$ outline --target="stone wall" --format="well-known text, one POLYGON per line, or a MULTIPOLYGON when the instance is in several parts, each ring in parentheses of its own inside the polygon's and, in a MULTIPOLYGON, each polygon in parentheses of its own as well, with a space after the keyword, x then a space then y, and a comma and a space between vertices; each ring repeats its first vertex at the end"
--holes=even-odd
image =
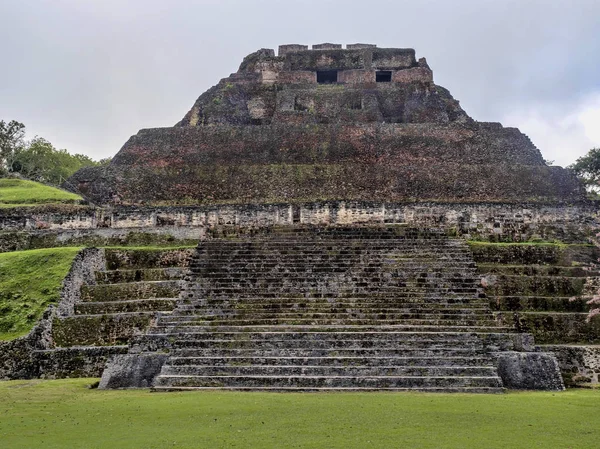
POLYGON ((600 366, 600 346, 566 345, 544 345, 542 350, 551 352, 555 354, 559 364, 566 386, 587 386, 599 384, 600 366))
POLYGON ((457 203, 390 203, 341 201, 297 204, 280 204, 160 207, 118 207, 110 209, 81 209, 81 217, 71 211, 65 214, 55 211, 32 211, 28 209, 0 209, 0 252, 46 247, 82 245, 97 246, 128 244, 193 244, 206 237, 206 230, 221 226, 255 228, 296 224, 405 223, 421 227, 444 228, 454 235, 469 239, 515 242, 537 239, 570 242, 586 242, 598 227, 595 202, 576 205, 504 204, 484 203, 473 204, 457 203), (88 228, 82 229, 82 223, 86 223, 88 228), (41 229, 39 223, 44 223, 46 227, 41 229))

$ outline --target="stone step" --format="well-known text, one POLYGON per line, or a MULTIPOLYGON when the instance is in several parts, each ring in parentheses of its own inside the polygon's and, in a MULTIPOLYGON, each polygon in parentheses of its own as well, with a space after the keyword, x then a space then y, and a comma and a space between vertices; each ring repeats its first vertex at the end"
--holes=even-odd
POLYGON ((212 316, 225 318, 244 317, 250 316, 254 318, 277 316, 289 318, 296 317, 318 318, 322 317, 333 316, 340 318, 364 317, 406 319, 446 319, 450 320, 455 319, 489 319, 492 315, 489 310, 477 313, 470 311, 463 311, 459 313, 444 313, 443 309, 436 312, 426 311, 407 311, 403 309, 387 309, 375 310, 366 308, 364 309, 296 309, 278 310, 270 309, 247 309, 209 309, 199 310, 195 316, 200 317, 212 316))
MULTIPOLYGON (((421 278, 423 280, 409 280, 398 278, 360 278, 350 277, 297 276, 285 274, 277 276, 262 277, 258 276, 252 279, 242 279, 234 277, 204 278, 198 279, 194 288, 188 290, 231 288, 277 288, 293 286, 305 287, 317 287, 324 286, 348 289, 353 288, 365 288, 390 290, 395 289, 401 289, 405 291, 412 291, 421 292, 432 289, 439 290, 443 289, 476 291, 480 283, 474 280, 421 278)), ((491 294, 497 294, 492 290, 491 294)))
POLYGON ((234 248, 225 248, 218 250, 200 250, 198 257, 190 260, 192 265, 204 262, 216 261, 253 260, 258 260, 273 256, 301 262, 303 258, 310 260, 331 262, 363 259, 372 263, 387 261, 407 261, 412 260, 419 261, 424 258, 431 259, 432 256, 437 256, 441 260, 455 259, 459 260, 468 259, 472 260, 471 253, 467 250, 459 250, 445 247, 417 248, 412 249, 387 245, 379 248, 358 247, 342 249, 336 246, 326 247, 301 247, 283 246, 279 248, 256 248, 252 249, 234 248))
POLYGON ((511 326, 520 332, 532 333, 537 344, 573 343, 578 344, 584 343, 591 344, 600 344, 600 320, 594 320, 588 321, 588 312, 582 312, 527 311, 494 312, 497 321, 504 326, 511 326))
POLYGON ((277 233, 248 235, 241 238, 236 238, 233 236, 224 236, 224 238, 217 236, 213 236, 202 241, 201 244, 210 244, 222 242, 231 244, 236 243, 270 242, 306 241, 308 242, 317 241, 339 241, 343 242, 348 240, 340 237, 350 237, 351 241, 362 239, 369 241, 380 240, 393 240, 404 241, 408 243, 415 242, 420 243, 434 241, 446 242, 458 246, 466 246, 464 241, 456 239, 452 239, 442 233, 434 233, 410 232, 401 234, 389 232, 385 230, 382 232, 376 231, 362 227, 356 227, 355 229, 339 230, 332 232, 329 229, 325 231, 305 230, 298 233, 286 231, 277 233))
POLYGON ((289 258, 293 260, 299 260, 303 257, 313 257, 318 260, 337 261, 365 257, 374 261, 383 260, 399 260, 428 257, 436 254, 446 259, 455 258, 460 259, 470 257, 470 252, 466 249, 449 248, 445 246, 433 247, 419 247, 411 248, 389 245, 383 245, 379 247, 367 246, 358 246, 342 248, 336 245, 326 246, 283 245, 279 247, 265 246, 253 248, 236 247, 212 249, 203 248, 203 258, 192 259, 192 265, 206 258, 210 261, 214 260, 253 259, 272 256, 289 258), (439 255, 442 250, 444 255, 439 255))
POLYGON ((82 346, 105 346, 126 344, 131 337, 145 333, 146 329, 150 326, 152 319, 156 316, 156 312, 133 312, 127 313, 76 315, 54 320, 52 330, 52 336, 57 347, 82 346))
POLYGON ((498 376, 440 376, 436 377, 412 376, 270 376, 200 376, 184 375, 178 376, 160 374, 156 380, 155 387, 234 387, 244 387, 248 388, 263 387, 280 388, 284 387, 307 388, 416 388, 450 388, 477 387, 500 388, 504 387, 498 376))
POLYGON ((312 392, 369 392, 378 391, 401 392, 443 393, 483 394, 501 394, 505 392, 505 388, 489 387, 419 387, 397 388, 371 388, 351 387, 347 388, 341 387, 327 387, 317 388, 295 387, 208 387, 161 386, 155 386, 150 389, 154 392, 199 391, 255 391, 307 393, 312 392))
POLYGON ((93 302, 80 303, 75 305, 75 315, 98 314, 130 312, 170 311, 174 310, 177 304, 177 298, 154 298, 152 299, 145 299, 137 300, 137 299, 121 301, 93 302))
MULTIPOLYGON (((245 325, 226 323, 204 322, 195 322, 185 326, 186 331, 192 332, 198 332, 241 331, 245 332, 264 331, 283 331, 306 332, 316 331, 335 332, 347 329, 352 332, 362 332, 372 330, 377 330, 403 332, 417 332, 458 333, 510 333, 514 332, 513 326, 500 325, 494 326, 449 326, 394 324, 383 323, 375 324, 360 324, 356 323, 352 324, 347 323, 339 324, 316 324, 311 322, 299 324, 284 323, 270 324, 259 324, 245 325)), ((184 324, 178 324, 179 329, 184 324)))
POLYGON ((349 264, 347 263, 366 262, 372 265, 381 264, 402 266, 406 262, 413 266, 421 263, 428 262, 432 257, 436 257, 438 263, 445 262, 452 262, 458 265, 471 262, 473 258, 468 254, 457 254, 447 253, 439 256, 441 250, 429 253, 409 254, 390 256, 389 251, 380 255, 365 253, 358 253, 352 256, 348 255, 344 257, 327 257, 319 253, 311 253, 305 252, 294 255, 273 252, 262 254, 236 254, 226 253, 228 255, 208 254, 202 259, 191 264, 191 268, 216 267, 232 263, 239 264, 243 261, 251 264, 258 263, 265 264, 265 259, 269 259, 271 263, 276 263, 290 265, 307 266, 313 261, 318 263, 349 264))
POLYGON ((218 298, 206 298, 195 300, 181 299, 181 309, 192 309, 208 307, 214 307, 227 308, 232 307, 239 308, 250 307, 270 308, 307 307, 320 307, 329 308, 333 307, 370 308, 377 308, 404 307, 421 310, 426 309, 458 309, 489 308, 489 300, 485 298, 457 297, 421 297, 417 298, 413 296, 400 297, 396 296, 384 296, 380 297, 374 296, 367 297, 359 296, 340 298, 330 296, 308 297, 291 296, 282 298, 283 297, 257 297, 240 299, 228 297, 218 298))
POLYGON ((415 271, 429 267, 454 269, 463 268, 476 269, 477 265, 472 260, 460 261, 441 261, 433 259, 420 261, 413 258, 403 259, 390 259, 387 263, 383 260, 374 260, 367 258, 363 258, 357 266, 357 261, 353 260, 333 261, 336 263, 326 260, 317 260, 313 259, 310 265, 305 258, 298 258, 298 260, 290 260, 286 258, 279 260, 268 258, 253 260, 234 259, 230 263, 218 264, 210 263, 206 256, 196 263, 190 266, 191 271, 208 270, 216 271, 221 270, 225 272, 230 271, 242 271, 247 268, 253 269, 270 268, 283 265, 296 265, 316 270, 334 269, 340 267, 351 268, 364 272, 372 271, 375 272, 382 269, 389 270, 394 270, 396 266, 400 270, 415 271))
POLYGON ((374 244, 385 243, 391 241, 401 242, 406 245, 442 244, 450 246, 463 247, 467 246, 462 242, 446 238, 445 236, 427 236, 415 234, 411 235, 399 236, 380 234, 362 233, 351 232, 343 234, 343 239, 341 234, 328 236, 324 234, 318 235, 311 235, 307 233, 295 235, 290 234, 277 236, 254 236, 250 238, 244 239, 215 238, 203 240, 199 245, 203 246, 226 245, 285 244, 290 244, 295 242, 308 243, 330 243, 339 245, 350 244, 357 241, 374 244))
MULTIPOLYGON (((341 297, 348 295, 358 294, 365 295, 410 295, 425 294, 430 292, 438 295, 453 294, 474 295, 479 293, 479 289, 474 287, 469 288, 455 287, 457 288, 445 287, 429 287, 427 290, 411 289, 399 286, 391 286, 379 287, 370 285, 360 286, 336 287, 335 291, 327 292, 326 285, 321 286, 317 284, 313 286, 295 286, 291 285, 279 286, 275 285, 270 290, 268 286, 260 287, 238 286, 240 287, 210 287, 197 286, 184 290, 188 293, 193 293, 197 292, 206 296, 215 295, 235 295, 239 297, 247 297, 267 295, 304 294, 309 294, 314 293, 310 290, 317 290, 315 293, 334 295, 341 297)), ((114 292, 118 293, 118 289, 110 290, 99 289, 99 293, 92 294, 102 300, 102 295, 110 297, 114 297, 114 292)), ((154 296, 175 296, 173 295, 163 294, 154 296)), ((149 293, 145 292, 140 292, 139 296, 149 293)), ((111 284, 114 285, 128 285, 126 284, 111 284)), ((176 290, 172 287, 171 292, 176 290)), ((135 288, 130 290, 134 292, 135 288)))
POLYGON ((441 312, 434 312, 428 311, 416 312, 410 315, 401 313, 397 314, 373 311, 346 313, 337 313, 328 311, 314 312, 308 312, 304 314, 300 312, 290 315, 283 313, 262 313, 249 311, 244 313, 233 313, 229 314, 209 313, 200 309, 184 313, 179 309, 175 309, 168 319, 163 323, 179 323, 197 320, 205 321, 207 316, 216 318, 221 317, 224 319, 255 318, 269 318, 273 317, 290 318, 325 318, 329 317, 348 318, 360 318, 365 316, 384 319, 384 317, 409 320, 412 319, 418 320, 439 319, 449 320, 458 319, 480 319, 478 318, 490 319, 493 315, 492 311, 478 314, 451 314, 445 315, 441 312))
POLYGON ((588 312, 590 308, 587 302, 590 298, 583 298, 547 296, 489 296, 490 309, 494 311, 532 311, 549 312, 553 311, 560 312, 588 312))
POLYGON ((580 266, 574 267, 570 266, 548 265, 507 265, 481 263, 477 264, 479 273, 504 275, 525 276, 554 276, 577 277, 593 277, 600 276, 600 270, 594 269, 584 266, 580 266))
POLYGON ((117 301, 121 301, 127 299, 173 298, 179 295, 182 285, 180 281, 168 280, 170 281, 147 281, 127 283, 94 285, 84 285, 81 289, 81 297, 82 301, 96 302, 117 301))
POLYGON ((436 366, 468 366, 493 367, 495 363, 488 357, 458 356, 446 356, 440 357, 379 357, 375 356, 371 357, 278 357, 245 357, 241 356, 221 357, 187 357, 171 356, 165 364, 170 366, 187 365, 210 366, 300 366, 355 367, 402 366, 406 367, 419 366, 431 367, 436 366))
POLYGON ((171 357, 197 357, 202 358, 206 357, 227 358, 233 357, 244 358, 279 358, 283 357, 298 358, 332 358, 341 357, 364 358, 409 358, 420 357, 445 359, 449 357, 468 357, 479 359, 489 356, 484 350, 471 348, 353 348, 320 349, 312 348, 274 348, 270 349, 252 348, 198 348, 185 346, 171 349, 171 357))
MULTIPOLYGON (((274 313, 264 314, 247 313, 243 314, 222 315, 218 314, 197 314, 194 318, 197 322, 224 323, 235 325, 239 322, 243 325, 278 323, 296 323, 300 324, 308 322, 319 324, 341 324, 345 323, 350 324, 356 323, 365 324, 378 322, 382 324, 429 325, 445 326, 450 325, 473 326, 496 326, 492 313, 484 316, 437 317, 417 316, 407 316, 403 315, 370 313, 353 314, 314 313, 278 314, 274 313)), ((131 309, 122 311, 135 311, 131 309)), ((168 308, 162 310, 173 310, 168 308)))
POLYGON ((315 314, 321 314, 325 317, 330 316, 337 316, 358 317, 367 314, 370 316, 381 317, 385 316, 406 319, 442 319, 467 318, 474 319, 492 316, 492 311, 488 310, 475 313, 451 313, 445 314, 445 309, 441 308, 435 309, 418 309, 413 312, 407 312, 379 309, 371 309, 367 308, 359 309, 351 309, 344 311, 337 309, 315 308, 317 309, 280 309, 278 310, 245 308, 240 310, 218 310, 200 307, 191 309, 183 309, 181 305, 170 314, 169 322, 174 323, 197 319, 202 319, 206 316, 211 316, 227 318, 252 317, 259 317, 264 316, 265 318, 278 316, 285 317, 289 313, 296 314, 293 316, 302 315, 309 317, 320 317, 315 314))
MULTIPOLYGON (((171 347, 177 349, 187 348, 216 350, 221 349, 231 350, 236 349, 260 350, 264 351, 273 350, 279 350, 293 352, 297 350, 319 350, 333 352, 339 349, 350 350, 372 349, 377 350, 413 350, 432 351, 437 350, 440 354, 456 349, 458 344, 454 342, 407 341, 408 342, 389 340, 339 340, 335 339, 327 340, 301 340, 297 342, 289 340, 235 340, 231 339, 225 340, 196 340, 190 335, 168 334, 168 338, 176 338, 171 347)), ((482 348, 481 341, 468 341, 460 343, 463 345, 459 349, 471 350, 473 352, 480 352, 482 348)))
POLYGON ((169 268, 134 269, 124 269, 105 271, 97 271, 94 273, 97 284, 110 284, 125 283, 145 281, 154 281, 179 280, 183 279, 185 272, 185 268, 175 267, 169 268))
POLYGON ((486 292, 490 295, 495 296, 527 295, 548 296, 576 296, 582 293, 586 278, 578 277, 535 276, 503 275, 497 275, 495 279, 494 283, 486 288, 486 292))
POLYGON ((106 266, 107 270, 114 270, 122 268, 129 269, 163 268, 172 267, 187 267, 196 250, 195 248, 168 248, 162 249, 154 248, 120 249, 108 248, 104 251, 107 262, 106 266))
POLYGON ((494 377, 496 373, 496 368, 492 366, 487 367, 469 366, 380 366, 327 366, 323 365, 317 366, 268 365, 232 366, 173 365, 165 365, 162 369, 160 376, 279 376, 283 377, 294 376, 354 376, 358 377, 373 376, 425 376, 429 377, 466 376, 494 377))
POLYGON ((276 325, 375 325, 387 325, 410 326, 418 327, 423 326, 435 327, 438 326, 445 331, 453 328, 469 330, 481 327, 485 328, 494 327, 496 324, 494 320, 480 322, 476 320, 472 322, 467 321, 463 324, 454 320, 416 320, 365 318, 338 318, 334 317, 314 318, 305 317, 299 318, 288 318, 275 316, 268 318, 241 318, 221 319, 214 317, 201 316, 197 322, 201 324, 216 326, 228 325, 237 326, 276 325))
MULTIPOLYGON (((368 332, 403 332, 418 333, 476 335, 480 334, 485 335, 491 333, 514 333, 511 327, 495 327, 491 330, 486 327, 481 328, 470 326, 458 326, 448 329, 431 326, 387 325, 386 324, 376 325, 292 325, 288 324, 243 326, 225 325, 216 326, 212 323, 208 324, 200 324, 194 325, 194 332, 206 332, 208 333, 219 332, 324 332, 328 333, 335 332, 357 332, 361 333, 368 332)), ((159 322, 165 315, 170 316, 171 312, 156 312, 159 322)))
POLYGON ((444 332, 409 330, 400 330, 393 328, 383 331, 376 327, 366 330, 349 330, 343 329, 336 331, 314 329, 309 331, 279 330, 259 330, 255 329, 229 330, 214 329, 176 331, 162 334, 167 337, 178 337, 184 339, 204 340, 208 341, 217 340, 263 341, 276 340, 305 341, 328 340, 363 340, 371 342, 382 340, 396 342, 423 341, 428 344, 435 342, 453 343, 464 344, 465 342, 480 341, 479 336, 473 333, 461 332, 444 332))
POLYGON ((385 303, 338 303, 308 302, 300 303, 296 302, 284 303, 235 302, 186 304, 192 306, 188 309, 184 309, 185 302, 181 302, 179 311, 186 310, 208 313, 222 314, 251 312, 268 313, 287 313, 292 312, 321 313, 392 313, 423 314, 468 315, 489 313, 490 307, 479 307, 468 304, 454 304, 450 305, 435 303, 412 304, 408 305, 402 304, 392 305, 385 303))

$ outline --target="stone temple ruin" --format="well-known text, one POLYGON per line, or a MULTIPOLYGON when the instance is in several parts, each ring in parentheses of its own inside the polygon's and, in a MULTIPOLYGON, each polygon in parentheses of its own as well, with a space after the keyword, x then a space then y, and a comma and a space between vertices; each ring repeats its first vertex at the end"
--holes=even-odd
POLYGON ((417 60, 413 49, 390 49, 366 45, 280 45, 278 54, 265 48, 245 57, 237 71, 200 96, 182 120, 173 127, 142 130, 125 144, 109 166, 82 169, 66 185, 89 200, 90 207, 73 211, 44 211, 28 216, 8 212, 1 216, 0 250, 81 243, 100 246, 115 243, 198 243, 196 249, 85 249, 78 257, 65 284, 62 303, 50 310, 30 336, 0 348, 0 378, 102 375, 101 388, 151 387, 156 390, 215 389, 266 390, 398 390, 500 392, 505 388, 560 389, 579 378, 597 382, 600 325, 586 321, 585 295, 596 287, 598 250, 588 243, 598 228, 594 204, 586 200, 584 188, 569 170, 547 166, 538 150, 520 130, 472 120, 445 88, 436 85, 426 59, 417 60))

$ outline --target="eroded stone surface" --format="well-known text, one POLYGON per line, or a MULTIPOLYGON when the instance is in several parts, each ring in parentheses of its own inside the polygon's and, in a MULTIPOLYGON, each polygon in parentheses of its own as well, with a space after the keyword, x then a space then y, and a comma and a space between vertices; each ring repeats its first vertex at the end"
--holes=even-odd
POLYGON ((432 71, 424 58, 417 60, 414 50, 357 44, 344 49, 335 44, 318 44, 310 50, 305 45, 281 45, 278 57, 273 50, 262 49, 246 57, 237 71, 200 96, 188 113, 175 127, 142 130, 127 142, 108 167, 82 169, 68 183, 96 203, 185 203, 189 204, 307 202, 331 200, 424 201, 530 201, 535 202, 583 200, 583 189, 571 173, 558 167, 547 167, 539 151, 524 134, 514 128, 505 128, 497 123, 479 123, 470 118, 446 89, 434 83, 432 71))
POLYGON ((498 372, 503 382, 505 387, 513 389, 536 390, 564 390, 564 386, 555 354, 536 352, 522 353, 518 352, 502 353, 498 359, 498 372))

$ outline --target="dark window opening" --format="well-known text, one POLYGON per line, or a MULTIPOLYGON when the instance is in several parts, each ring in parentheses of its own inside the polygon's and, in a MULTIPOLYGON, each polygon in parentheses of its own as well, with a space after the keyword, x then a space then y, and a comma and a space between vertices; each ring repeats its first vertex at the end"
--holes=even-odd
POLYGON ((391 82, 392 78, 392 72, 390 71, 377 71, 376 74, 376 82, 391 82))
POLYGON ((317 71, 317 83, 322 84, 328 84, 337 83, 338 79, 338 71, 336 70, 325 70, 323 71, 317 71))

